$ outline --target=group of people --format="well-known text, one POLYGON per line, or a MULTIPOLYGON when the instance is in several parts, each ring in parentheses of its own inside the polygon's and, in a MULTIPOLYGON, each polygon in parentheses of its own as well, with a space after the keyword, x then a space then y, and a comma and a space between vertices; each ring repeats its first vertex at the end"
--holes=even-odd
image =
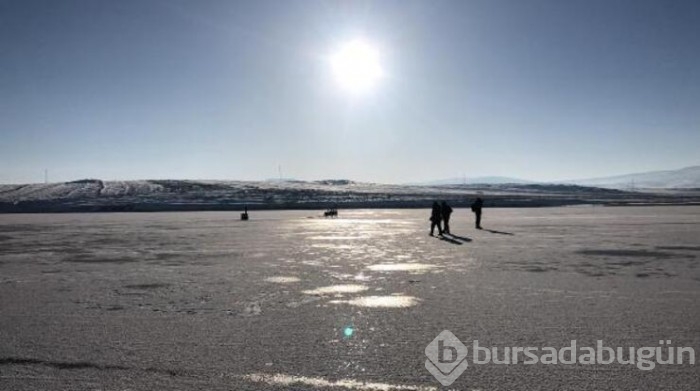
MULTIPOLYGON (((444 200, 440 203, 435 201, 432 207, 432 211, 429 220, 431 222, 430 235, 434 237, 434 231, 437 226, 439 235, 450 234, 450 229, 449 222, 453 210, 444 200)), ((475 216, 475 221, 476 229, 482 229, 481 224, 481 215, 483 204, 483 200, 478 196, 475 201, 471 205, 471 209, 475 216)))

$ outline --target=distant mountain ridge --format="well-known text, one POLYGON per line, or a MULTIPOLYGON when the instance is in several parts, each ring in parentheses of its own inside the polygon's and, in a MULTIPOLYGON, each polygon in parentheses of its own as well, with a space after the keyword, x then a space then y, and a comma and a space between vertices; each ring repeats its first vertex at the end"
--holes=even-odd
POLYGON ((516 178, 501 176, 483 176, 481 177, 472 177, 450 178, 438 180, 416 183, 410 183, 413 185, 440 186, 441 185, 462 185, 485 184, 532 184, 537 182, 516 178))
POLYGON ((414 183, 414 185, 435 186, 445 185, 502 184, 554 184, 558 183, 616 189, 625 189, 629 190, 636 189, 695 189, 700 188, 700 166, 692 166, 674 170, 664 170, 585 179, 554 181, 534 181, 502 176, 488 176, 469 178, 451 178, 420 183, 414 183))
POLYGON ((666 189, 700 188, 700 166, 692 166, 676 170, 667 170, 637 173, 597 178, 565 181, 565 183, 570 183, 585 186, 591 186, 622 189, 647 188, 651 189, 655 188, 666 189))

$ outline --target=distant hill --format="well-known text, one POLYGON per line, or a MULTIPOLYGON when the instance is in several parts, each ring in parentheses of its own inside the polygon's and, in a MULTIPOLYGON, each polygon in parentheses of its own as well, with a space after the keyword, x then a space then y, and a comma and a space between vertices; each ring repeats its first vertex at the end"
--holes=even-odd
POLYGON ((700 166, 693 166, 675 170, 670 170, 639 173, 607 177, 565 181, 562 183, 570 183, 585 186, 591 186, 620 189, 681 189, 700 188, 700 166))
POLYGON ((501 176, 486 176, 466 178, 450 178, 411 184, 411 185, 428 186, 457 185, 490 185, 495 184, 499 185, 512 184, 572 184, 582 186, 629 190, 638 189, 700 189, 700 166, 693 166, 675 170, 669 170, 637 173, 613 176, 573 180, 567 180, 552 182, 541 182, 501 176))
POLYGON ((536 182, 516 178, 500 176, 481 176, 483 177, 459 178, 450 178, 419 183, 411 183, 415 185, 438 186, 443 185, 456 185, 463 184, 467 185, 482 184, 530 184, 536 182))
POLYGON ((635 192, 565 184, 451 184, 430 186, 373 184, 343 180, 295 181, 227 181, 181 180, 104 181, 97 179, 84 179, 75 181, 43 184, 0 185, 0 212, 82 212, 117 211, 241 210, 245 205, 251 209, 324 209, 331 206, 346 208, 396 208, 411 207, 428 208, 433 201, 444 200, 456 207, 468 207, 477 195, 484 197, 486 207, 552 206, 584 204, 622 205, 627 204, 700 204, 700 192, 635 192))

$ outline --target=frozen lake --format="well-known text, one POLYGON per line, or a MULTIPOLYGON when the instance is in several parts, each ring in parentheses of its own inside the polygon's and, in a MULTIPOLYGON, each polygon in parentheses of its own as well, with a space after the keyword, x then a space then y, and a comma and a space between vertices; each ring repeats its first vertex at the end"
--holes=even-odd
MULTIPOLYGON (((613 347, 659 347, 659 340, 672 340, 672 345, 700 348, 700 207, 585 207, 525 209, 485 209, 482 232, 474 229, 471 211, 456 208, 451 224, 454 236, 443 239, 428 236, 430 210, 341 210, 339 219, 323 219, 318 211, 287 211, 251 212, 251 221, 238 221, 239 213, 225 212, 0 215, 0 390, 121 390, 346 389, 369 390, 439 388, 439 384, 425 368, 425 347, 445 328, 467 343, 478 339, 483 346, 568 346, 571 340, 592 347, 598 339, 613 347)), ((591 390, 595 389, 700 390, 700 365, 664 365, 645 372, 632 365, 471 365, 451 388, 488 390, 539 389, 591 390)))

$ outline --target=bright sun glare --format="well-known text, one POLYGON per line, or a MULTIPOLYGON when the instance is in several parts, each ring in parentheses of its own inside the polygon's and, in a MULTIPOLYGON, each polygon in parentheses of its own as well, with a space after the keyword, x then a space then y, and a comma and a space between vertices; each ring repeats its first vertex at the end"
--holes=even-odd
POLYGON ((353 93, 359 93, 367 91, 377 84, 383 75, 379 55, 377 49, 365 41, 359 40, 354 40, 343 45, 338 50, 330 59, 332 70, 336 79, 342 88, 353 93))

